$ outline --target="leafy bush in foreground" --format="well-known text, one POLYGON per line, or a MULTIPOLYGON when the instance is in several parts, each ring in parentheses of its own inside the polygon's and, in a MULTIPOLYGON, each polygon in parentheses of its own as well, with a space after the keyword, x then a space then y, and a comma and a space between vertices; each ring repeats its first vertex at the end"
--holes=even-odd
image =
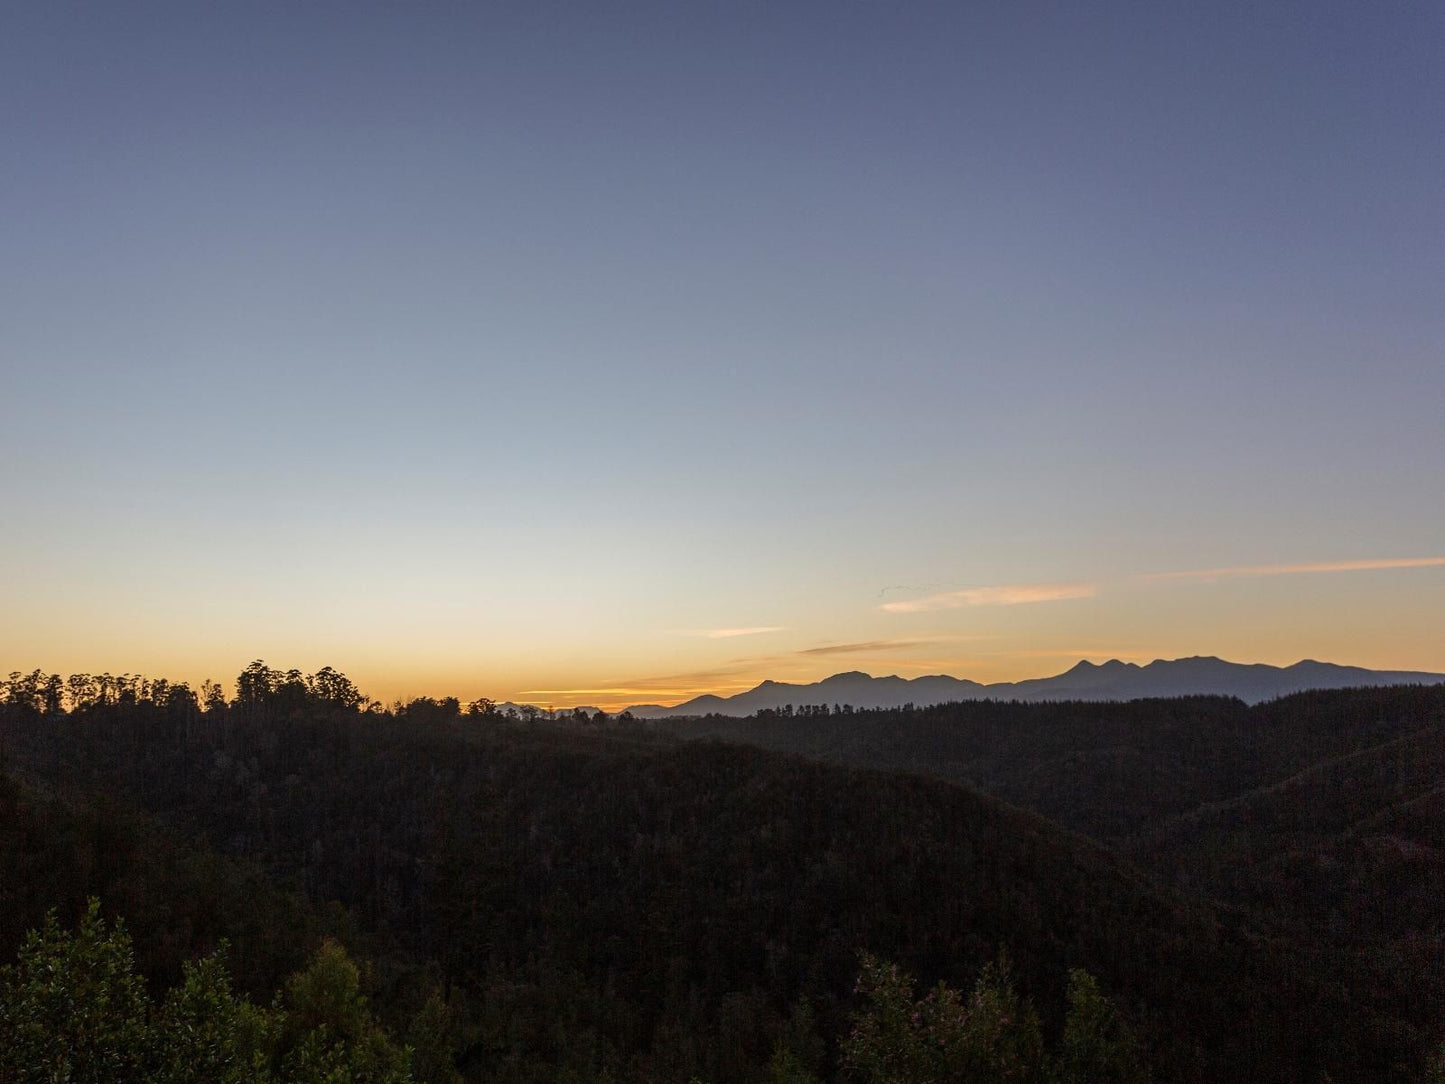
POLYGON ((290 978, 285 994, 263 1008, 236 993, 220 953, 186 964, 182 982, 155 1005, 136 971, 131 942, 122 923, 107 924, 93 899, 74 934, 61 929, 52 911, 41 930, 28 934, 16 963, 0 970, 0 1081, 27 1084, 62 1080, 78 1084, 126 1084, 132 1080, 170 1084, 199 1080, 256 1084, 410 1084, 412 1049, 398 1046, 377 1024, 360 989, 360 971, 336 942, 324 942, 307 966, 290 978))

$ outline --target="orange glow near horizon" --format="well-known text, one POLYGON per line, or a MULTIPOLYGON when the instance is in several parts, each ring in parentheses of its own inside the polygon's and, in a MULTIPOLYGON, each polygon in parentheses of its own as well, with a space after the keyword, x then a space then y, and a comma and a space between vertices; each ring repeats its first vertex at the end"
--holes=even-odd
MULTIPOLYGON (((877 677, 892 674, 910 678, 940 673, 988 684, 1054 676, 1083 659, 1097 663, 1115 659, 1142 664, 1161 658, 1210 653, 1237 662, 1259 662, 1284 666, 1324 652, 1211 650, 1203 647, 1155 652, 1126 647, 1096 648, 1085 645, 1054 648, 1021 648, 962 655, 926 655, 899 657, 872 655, 840 661, 836 655, 810 659, 798 652, 737 667, 722 666, 706 673, 641 678, 630 682, 569 685, 518 684, 501 680, 479 682, 475 675, 429 673, 425 679, 409 678, 392 669, 352 668, 333 662, 333 667, 349 676, 364 693, 386 704, 422 696, 455 696, 464 704, 480 698, 564 710, 584 706, 614 712, 642 704, 674 705, 704 694, 727 696, 746 691, 768 679, 795 684, 809 684, 845 670, 860 670, 877 677)), ((1365 652, 1331 656, 1325 661, 1382 669, 1443 671, 1445 659, 1382 657, 1365 652)), ((158 668, 145 676, 187 681, 195 689, 214 674, 167 673, 158 668)), ((49 672, 142 672, 100 667, 40 668, 49 672)), ((233 675, 219 681, 229 694, 235 690, 233 675)), ((320 666, 300 668, 311 673, 320 666)))
POLYGON ((400 609, 368 611, 365 623, 308 615, 282 625, 268 612, 247 623, 191 629, 173 615, 112 609, 89 621, 85 610, 39 610, 0 629, 0 671, 141 673, 191 683, 217 679, 229 693, 237 673, 258 656, 274 667, 313 673, 327 664, 348 675, 364 693, 385 703, 425 696, 617 710, 639 704, 674 705, 702 694, 732 695, 768 680, 805 685, 849 669, 910 677, 942 673, 987 684, 1057 675, 1081 659, 1140 662, 1199 655, 1285 666, 1306 658, 1386 670, 1445 671, 1445 646, 1437 618, 1445 599, 1445 556, 1252 565, 968 588, 880 605, 876 592, 854 591, 851 606, 822 597, 809 608, 766 600, 764 605, 716 604, 710 611, 731 619, 709 627, 593 613, 573 624, 502 615, 479 632, 446 609, 429 624, 400 609), (746 623, 751 616, 775 618, 775 624, 746 623))

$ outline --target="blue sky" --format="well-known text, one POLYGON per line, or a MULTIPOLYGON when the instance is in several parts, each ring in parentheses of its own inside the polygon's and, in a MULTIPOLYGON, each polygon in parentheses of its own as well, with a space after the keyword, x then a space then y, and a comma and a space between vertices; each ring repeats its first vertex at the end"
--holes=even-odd
POLYGON ((825 4, 14 4, 0 22, 0 369, 2 665, 226 677, 257 655, 276 665, 343 668, 370 691, 619 701, 849 669, 1009 678, 1061 670, 1076 655, 1212 653, 1282 663, 1304 656, 1445 670, 1445 569, 1429 564, 1159 582, 1150 573, 1436 558, 1445 554, 1445 72, 1445 18, 1435 4, 825 4), (1034 584, 1091 586, 1091 594, 894 611, 889 602, 1034 584))

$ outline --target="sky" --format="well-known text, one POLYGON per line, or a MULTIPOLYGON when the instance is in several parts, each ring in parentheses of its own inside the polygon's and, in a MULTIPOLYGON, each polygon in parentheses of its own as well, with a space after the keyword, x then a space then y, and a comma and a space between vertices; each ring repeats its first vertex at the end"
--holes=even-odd
POLYGON ((284 2, 55 3, 5 4, 0 32, 0 670, 107 671, 228 682, 255 657, 281 668, 337 667, 377 698, 449 695, 616 707, 851 671, 1010 680, 1059 672, 1076 661, 1209 655, 1284 664, 1308 657, 1372 667, 1445 671, 1445 18, 1438 3, 655 3, 284 2))

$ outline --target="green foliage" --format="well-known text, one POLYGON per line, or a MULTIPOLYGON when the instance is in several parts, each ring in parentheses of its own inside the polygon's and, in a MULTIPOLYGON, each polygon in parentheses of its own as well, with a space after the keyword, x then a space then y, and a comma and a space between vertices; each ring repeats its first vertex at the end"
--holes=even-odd
POLYGON ((160 1084, 183 1084, 202 1079, 222 1084, 234 1084, 269 1079, 269 1068, 279 1035, 279 1014, 262 1009, 235 993, 221 951, 185 965, 183 982, 168 993, 157 1024, 157 1067, 154 1079, 160 1084))
POLYGON ((782 1033, 775 1042, 768 1064, 769 1084, 816 1084, 821 1078, 825 1057, 825 1045, 817 1031, 817 1022, 810 1004, 805 998, 798 1000, 782 1033))
POLYGON ((819 1078, 807 1069, 797 1054, 779 1039, 768 1064, 768 1084, 818 1084, 819 1078))
POLYGON ((354 1042, 346 1042, 323 1026, 306 1033, 301 1040, 283 1059, 279 1079, 289 1084, 406 1084, 412 1080, 407 1067, 405 1052, 395 1048, 380 1035, 371 1035, 354 1042))
POLYGON ((412 1076, 418 1084, 460 1084, 462 1078, 456 1069, 453 1047, 455 1024, 452 1011, 438 991, 432 991, 413 1019, 407 1034, 407 1044, 412 1051, 411 1064, 412 1076))
POLYGON ((236 994, 220 953, 186 964, 182 983, 170 991, 159 1010, 153 1006, 136 971, 129 938, 122 924, 107 925, 93 899, 74 934, 62 930, 52 911, 41 930, 27 936, 17 963, 0 970, 0 1080, 10 1084, 128 1084, 133 1081, 171 1084, 411 1084, 407 1049, 397 1047, 374 1021, 359 988, 359 971, 335 942, 325 943, 308 966, 288 983, 288 1005, 262 1009, 236 994))
POLYGON ((285 1027, 289 1049, 283 1061, 289 1078, 300 1084, 329 1084, 333 1081, 353 1081, 357 1084, 397 1084, 410 1080, 408 1051, 393 1044, 374 1019, 360 984, 360 970, 339 943, 329 939, 322 944, 308 965, 289 980, 286 995, 288 1015, 285 1027))
POLYGON ((1043 1070, 1043 1053, 1039 1022, 1032 1008, 1015 991, 1007 960, 1002 956, 984 969, 967 1001, 941 981, 923 999, 914 1001, 912 980, 897 967, 864 954, 857 990, 866 1003, 843 1047, 843 1062, 854 1079, 867 1084, 933 1084, 945 1081, 979 1082, 1039 1081, 1043 1070))
POLYGON ((1094 978, 1081 968, 1069 972, 1068 1011, 1051 1078, 1058 1084, 1145 1084, 1151 1077, 1142 1051, 1132 1029, 1119 1015, 1111 1001, 1101 993, 1094 978))
MULTIPOLYGON (((913 1084, 1035 1082, 1047 1080, 1051 1084, 1147 1084, 1151 1076, 1134 1033, 1086 970, 1074 969, 1069 974, 1068 1013, 1055 1053, 1046 1055, 1038 1019, 1030 1004, 1017 993, 1006 956, 1002 955, 984 968, 967 999, 941 981, 923 998, 915 1001, 912 980, 896 966, 864 953, 857 989, 863 1001, 842 1051, 845 1071, 858 1084, 913 1084)), ((785 1075, 792 1065, 782 1058, 775 1059, 774 1084, 809 1078, 785 1075)))
POLYGON ((962 1078, 982 1084, 1007 1081, 1035 1081, 1040 1078, 1043 1061, 1043 1048, 1039 1020, 1032 1006, 1017 993, 1008 957, 1001 951, 997 960, 986 965, 971 994, 963 1021, 965 1059, 962 1063, 962 1078))
POLYGON ((853 1030, 843 1045, 843 1063, 854 1077, 869 1084, 913 1084, 927 1079, 926 1073, 938 1057, 927 1045, 921 1010, 915 1005, 912 980, 895 964, 886 963, 866 953, 861 956, 861 970, 855 990, 864 1000, 866 1007, 855 1017, 853 1030))
POLYGON ((363 1037, 371 1026, 370 1011, 360 989, 360 971, 341 945, 331 939, 326 939, 306 967, 292 976, 287 985, 287 1004, 290 1014, 289 1026, 302 1034, 325 1026, 337 1039, 355 1040, 363 1037))
POLYGON ((148 998, 135 969, 130 941, 122 925, 108 926, 101 916, 98 901, 91 901, 74 936, 60 928, 54 912, 47 915, 42 929, 27 936, 16 964, 0 971, 0 1078, 23 1084, 58 1081, 80 1084, 119 1084, 150 1079, 155 1039, 148 1022, 148 998))

